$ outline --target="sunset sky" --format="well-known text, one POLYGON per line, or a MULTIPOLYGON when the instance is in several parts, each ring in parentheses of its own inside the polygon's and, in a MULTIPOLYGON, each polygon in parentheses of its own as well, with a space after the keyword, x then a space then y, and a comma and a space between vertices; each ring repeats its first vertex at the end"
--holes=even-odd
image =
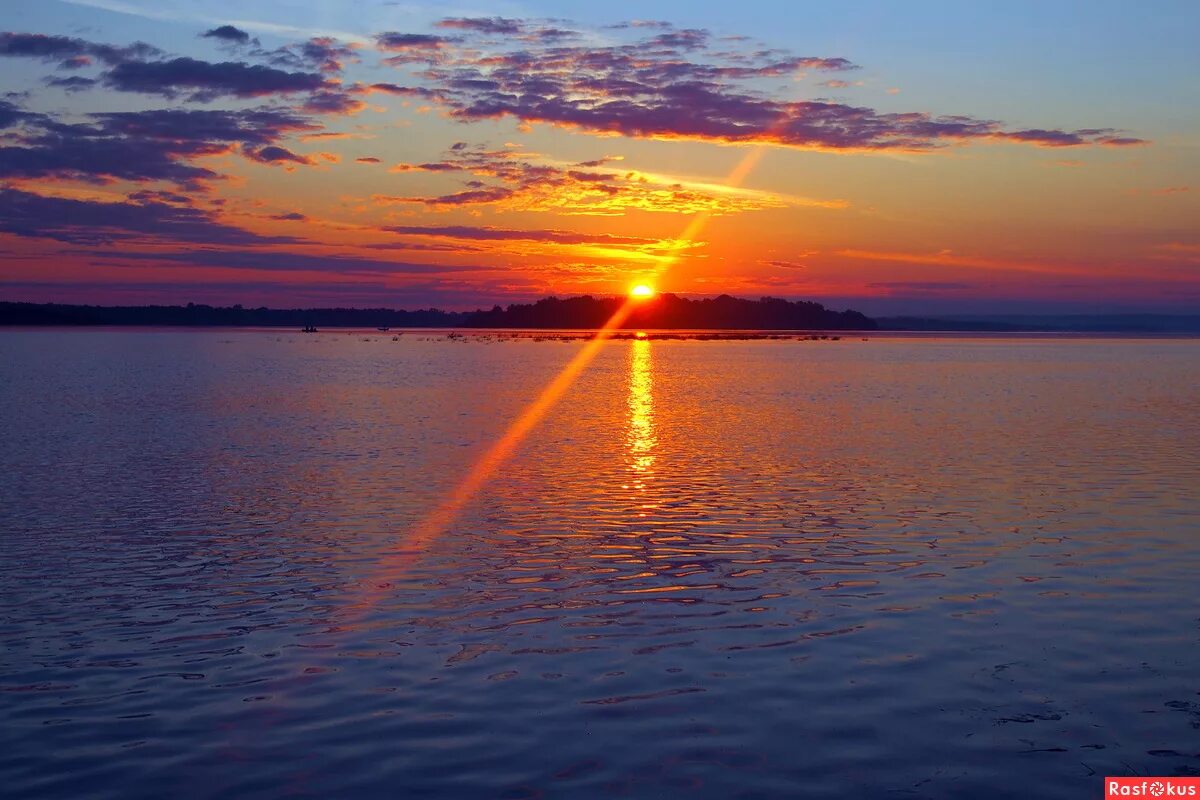
POLYGON ((1200 291, 1200 3, 1003 3, 471 3, 125 0, 6 2, 0 49, 0 299, 73 302, 473 308, 556 295, 622 293, 639 281, 682 294, 802 297, 870 313, 1195 311, 1200 291))

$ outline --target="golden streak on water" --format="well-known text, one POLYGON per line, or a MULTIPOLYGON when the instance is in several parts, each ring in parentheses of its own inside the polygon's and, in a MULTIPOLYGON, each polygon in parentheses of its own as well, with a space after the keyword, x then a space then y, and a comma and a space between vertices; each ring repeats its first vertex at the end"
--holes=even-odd
POLYGON ((629 391, 628 402, 629 416, 628 447, 631 469, 634 474, 634 487, 640 490, 645 488, 644 480, 651 475, 654 466, 657 441, 654 418, 652 362, 651 342, 644 340, 635 340, 630 343, 629 360, 629 391))

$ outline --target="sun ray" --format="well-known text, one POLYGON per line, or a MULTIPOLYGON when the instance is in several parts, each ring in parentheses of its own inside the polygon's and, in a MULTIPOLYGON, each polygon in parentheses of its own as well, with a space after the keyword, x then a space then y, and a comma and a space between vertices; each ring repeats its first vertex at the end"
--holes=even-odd
MULTIPOLYGON (((637 305, 645 301, 646 296, 632 293, 605 324, 584 345, 508 427, 502 436, 477 459, 453 490, 391 549, 382 556, 374 573, 364 584, 370 587, 368 595, 352 605, 362 613, 369 611, 384 590, 380 584, 409 566, 424 554, 431 543, 445 532, 502 464, 508 460, 528 434, 547 414, 628 318, 637 305)), ((761 161, 767 146, 759 144, 746 153, 726 178, 725 185, 737 187, 761 161)), ((676 240, 682 243, 691 243, 701 234, 713 215, 706 210, 695 214, 676 240)), ((644 284, 653 293, 660 280, 678 260, 684 247, 659 260, 652 275, 644 284)))

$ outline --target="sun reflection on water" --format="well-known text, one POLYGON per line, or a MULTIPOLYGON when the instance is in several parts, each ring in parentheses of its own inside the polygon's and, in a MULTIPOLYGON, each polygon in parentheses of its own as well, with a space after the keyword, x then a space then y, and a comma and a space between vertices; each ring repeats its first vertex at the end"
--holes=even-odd
POLYGON ((630 342, 629 361, 629 393, 628 397, 629 423, 627 438, 629 455, 629 463, 633 481, 632 488, 644 490, 645 481, 652 473, 656 456, 654 452, 657 444, 654 415, 652 362, 651 342, 644 340, 634 340, 630 342))

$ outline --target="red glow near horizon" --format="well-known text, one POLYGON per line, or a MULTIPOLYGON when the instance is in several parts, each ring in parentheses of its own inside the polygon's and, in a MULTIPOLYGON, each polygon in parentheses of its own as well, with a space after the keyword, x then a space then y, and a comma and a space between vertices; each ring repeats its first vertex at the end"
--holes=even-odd
MULTIPOLYGON (((370 596, 352 604, 363 614, 373 606, 381 590, 377 588, 381 581, 390 579, 396 571, 407 567, 424 554, 432 543, 444 533, 494 474, 513 454, 521 443, 562 397, 597 355, 616 330, 626 322, 636 306, 655 294, 649 283, 642 283, 632 287, 626 300, 601 328, 583 346, 512 422, 498 440, 476 460, 453 490, 416 526, 407 531, 398 548, 390 551, 383 556, 366 585, 372 587, 370 596)), ((761 160, 763 147, 759 146, 747 153, 729 175, 726 182, 731 187, 737 186, 761 160)), ((688 241, 700 234, 712 216, 702 211, 693 217, 678 239, 688 241)), ((655 273, 655 283, 661 280, 673 261, 667 258, 655 273)))

